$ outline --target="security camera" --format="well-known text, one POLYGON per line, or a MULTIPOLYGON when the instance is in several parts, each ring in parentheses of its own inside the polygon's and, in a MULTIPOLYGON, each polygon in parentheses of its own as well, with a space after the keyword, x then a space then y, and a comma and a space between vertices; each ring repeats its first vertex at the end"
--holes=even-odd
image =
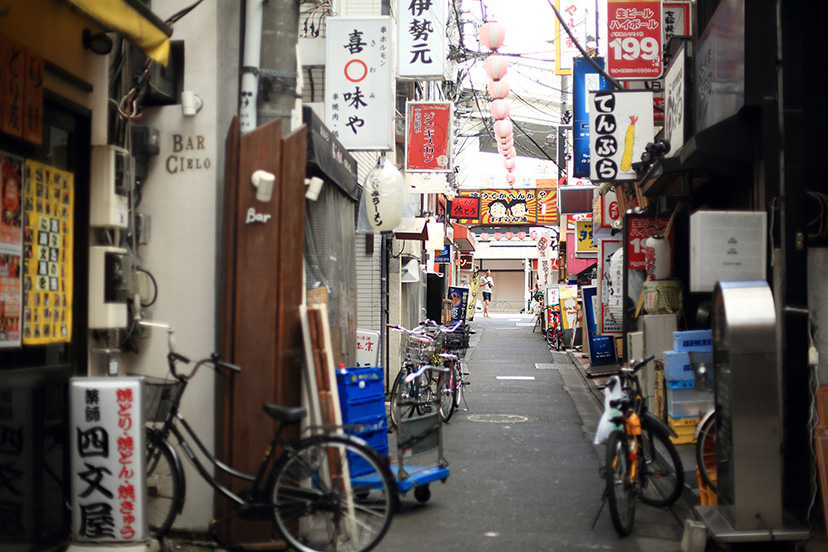
POLYGON ((183 116, 188 117, 193 117, 199 112, 203 105, 202 98, 191 91, 181 91, 181 107, 183 116))

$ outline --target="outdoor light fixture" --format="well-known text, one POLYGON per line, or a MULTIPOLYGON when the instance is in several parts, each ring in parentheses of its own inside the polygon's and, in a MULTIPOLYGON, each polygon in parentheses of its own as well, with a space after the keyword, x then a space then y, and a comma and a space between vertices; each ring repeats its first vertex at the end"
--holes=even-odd
POLYGON ((93 33, 88 27, 83 29, 82 36, 83 47, 98 55, 106 55, 110 53, 113 47, 113 40, 104 32, 93 33))
POLYGON ((183 116, 188 117, 192 117, 196 115, 203 106, 203 102, 202 98, 191 91, 181 91, 181 107, 183 116))
POLYGON ((275 175, 269 172, 262 170, 256 170, 251 177, 251 183, 256 189, 256 200, 263 202, 269 202, 272 197, 273 186, 275 181, 275 175))

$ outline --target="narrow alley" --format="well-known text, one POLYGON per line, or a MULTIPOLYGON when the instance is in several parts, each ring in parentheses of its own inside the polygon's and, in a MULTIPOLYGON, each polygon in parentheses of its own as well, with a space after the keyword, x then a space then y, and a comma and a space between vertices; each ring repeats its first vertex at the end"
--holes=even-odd
POLYGON ((673 511, 638 504, 635 528, 632 536, 620 540, 612 526, 606 506, 592 529, 601 501, 604 483, 599 476, 599 450, 591 442, 602 408, 568 354, 550 351, 540 333, 534 332, 531 315, 493 314, 491 319, 476 315, 471 327, 475 331, 465 361, 471 380, 465 395, 468 410, 456 412, 442 433, 451 475, 445 484, 431 484, 431 501, 421 506, 409 492, 378 550, 385 551, 566 551, 601 550, 670 552, 680 550, 682 527, 673 511))

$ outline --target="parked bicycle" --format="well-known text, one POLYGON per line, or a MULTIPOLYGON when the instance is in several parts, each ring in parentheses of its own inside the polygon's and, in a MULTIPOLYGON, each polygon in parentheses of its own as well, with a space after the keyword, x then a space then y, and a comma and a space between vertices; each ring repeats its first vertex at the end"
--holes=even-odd
POLYGON ((619 393, 620 397, 609 401, 609 406, 613 409, 609 419, 615 427, 608 436, 605 463, 603 474, 606 480, 605 496, 609 503, 613 526, 622 538, 632 531, 635 518, 636 499, 640 498, 645 504, 658 507, 668 507, 677 501, 684 487, 684 470, 680 456, 670 437, 676 435, 666 423, 648 411, 637 372, 655 358, 652 355, 623 369, 608 380, 607 387, 619 393))
POLYGON ((556 351, 561 351, 564 347, 563 333, 561 324, 560 311, 558 307, 551 306, 546 309, 549 317, 545 336, 548 346, 556 351))
POLYGON ((702 417, 695 431, 696 445, 695 449, 697 464, 701 478, 715 495, 717 491, 717 483, 716 472, 717 468, 716 443, 716 414, 715 410, 711 410, 702 417))
POLYGON ((388 325, 392 329, 406 333, 406 351, 402 366, 390 389, 390 415, 392 427, 397 427, 401 419, 410 418, 416 414, 421 415, 429 412, 435 402, 439 403, 440 414, 444 422, 449 420, 455 408, 455 399, 454 386, 460 374, 458 355, 444 351, 444 336, 458 329, 462 321, 449 328, 441 326, 435 322, 426 320, 411 330, 402 326, 388 325), (420 373, 416 378, 408 378, 412 373, 420 373), (431 368, 420 372, 422 366, 431 368), (450 370, 438 370, 438 368, 447 367, 450 370))
POLYGON ((309 428, 310 436, 302 437, 303 433, 295 430, 296 438, 283 438, 283 429, 306 418, 306 408, 266 404, 263 408, 266 414, 279 423, 255 475, 246 474, 229 467, 209 452, 180 412, 181 401, 188 384, 203 365, 224 372, 239 372, 240 368, 221 360, 216 354, 196 362, 189 373, 179 372, 178 364, 191 364, 190 360, 174 351, 173 332, 167 326, 169 351, 167 357, 171 380, 147 380, 147 439, 148 523, 152 536, 161 540, 167 533, 185 503, 185 479, 179 455, 171 439, 172 435, 201 477, 217 491, 233 502, 233 511, 223 518, 210 522, 209 532, 215 539, 217 526, 233 516, 249 519, 272 519, 281 535, 290 546, 302 552, 323 551, 367 551, 375 547, 389 529, 396 492, 394 477, 386 462, 365 441, 349 435, 328 433, 316 428, 309 428), (218 481, 194 452, 189 443, 190 438, 203 457, 222 472, 250 484, 250 488, 235 492, 218 481))

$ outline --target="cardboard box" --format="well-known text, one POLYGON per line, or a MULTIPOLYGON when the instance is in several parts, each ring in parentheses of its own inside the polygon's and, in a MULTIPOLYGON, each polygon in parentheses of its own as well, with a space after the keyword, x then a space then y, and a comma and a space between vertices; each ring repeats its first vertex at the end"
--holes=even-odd
POLYGON ((712 339, 712 330, 692 330, 688 331, 675 331, 673 334, 673 350, 681 352, 696 351, 712 351, 713 346, 712 339))

